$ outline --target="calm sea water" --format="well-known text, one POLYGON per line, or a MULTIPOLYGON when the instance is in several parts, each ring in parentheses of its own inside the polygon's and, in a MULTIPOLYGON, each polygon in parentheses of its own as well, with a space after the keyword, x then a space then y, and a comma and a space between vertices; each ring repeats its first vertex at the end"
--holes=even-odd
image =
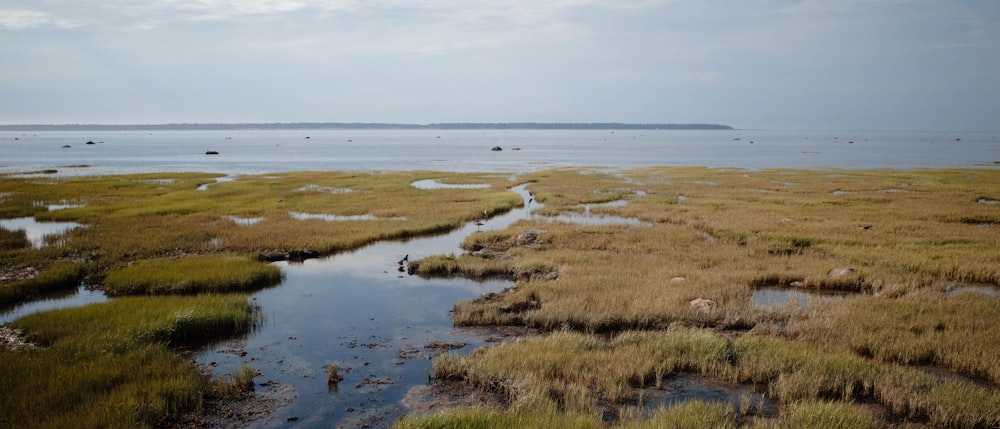
POLYGON ((376 171, 408 170, 520 172, 567 166, 597 166, 619 168, 690 165, 748 168, 891 168, 990 167, 1000 160, 1000 132, 771 131, 765 130, 699 131, 666 130, 215 130, 211 131, 140 131, 0 132, 0 173, 17 173, 56 169, 60 175, 89 175, 165 171, 192 171, 245 174, 309 170, 353 170, 376 171), (207 150, 219 151, 219 155, 204 155, 207 150), (496 145, 504 149, 498 152, 489 150, 496 145))

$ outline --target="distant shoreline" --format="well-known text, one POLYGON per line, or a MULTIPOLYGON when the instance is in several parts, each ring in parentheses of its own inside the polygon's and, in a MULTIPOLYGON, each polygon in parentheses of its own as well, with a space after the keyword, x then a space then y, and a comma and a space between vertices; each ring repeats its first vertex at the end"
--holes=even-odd
POLYGON ((329 129, 360 130, 366 129, 377 130, 418 130, 422 129, 437 130, 504 129, 515 130, 649 130, 734 130, 732 126, 716 124, 688 123, 554 123, 518 122, 506 123, 434 123, 428 124, 337 122, 296 122, 294 123, 178 123, 156 124, 18 124, 0 125, 0 131, 56 131, 149 130, 239 130, 243 129, 304 130, 329 129))

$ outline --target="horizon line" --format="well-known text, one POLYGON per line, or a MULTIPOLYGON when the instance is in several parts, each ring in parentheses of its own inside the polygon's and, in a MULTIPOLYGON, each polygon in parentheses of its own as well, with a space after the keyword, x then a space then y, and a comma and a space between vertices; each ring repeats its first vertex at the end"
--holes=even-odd
POLYGON ((729 125, 705 123, 653 123, 609 122, 442 122, 421 124, 417 123, 371 122, 237 122, 230 123, 220 122, 193 123, 182 122, 166 123, 124 124, 74 123, 52 124, 0 124, 0 130, 17 131, 36 130, 110 130, 119 129, 134 130, 187 129, 692 129, 735 130, 729 125))

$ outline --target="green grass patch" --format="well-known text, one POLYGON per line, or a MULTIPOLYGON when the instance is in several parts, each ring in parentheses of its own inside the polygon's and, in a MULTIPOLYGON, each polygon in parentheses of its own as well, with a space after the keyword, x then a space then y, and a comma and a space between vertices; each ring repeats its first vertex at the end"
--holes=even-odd
POLYGON ((208 255, 170 259, 164 258, 143 260, 121 269, 110 272, 105 281, 105 288, 108 293, 115 295, 141 295, 186 294, 211 292, 215 293, 253 290, 278 283, 281 278, 280 269, 274 265, 238 256, 208 255))
POLYGON ((39 275, 35 277, 6 284, 0 284, 0 305, 12 304, 39 297, 49 293, 77 289, 89 269, 84 265, 66 261, 57 261, 39 275))

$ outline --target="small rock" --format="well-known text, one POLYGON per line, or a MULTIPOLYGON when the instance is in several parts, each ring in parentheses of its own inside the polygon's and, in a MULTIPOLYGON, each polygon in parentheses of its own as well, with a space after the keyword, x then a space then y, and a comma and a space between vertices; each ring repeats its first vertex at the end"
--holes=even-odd
POLYGON ((838 278, 850 275, 855 273, 857 271, 853 268, 849 267, 836 267, 838 268, 831 269, 828 273, 828 277, 833 278, 838 278))
POLYGON ((516 238, 516 240, 519 245, 534 244, 538 239, 542 235, 548 233, 548 230, 538 229, 529 229, 520 234, 516 238))
POLYGON ((686 278, 681 276, 677 276, 670 279, 670 282, 675 283, 685 282, 687 280, 686 278))
POLYGON ((692 307, 698 310, 706 313, 712 311, 718 304, 713 300, 701 298, 697 298, 689 302, 692 307))
POLYGON ((795 280, 797 281, 792 281, 789 285, 789 286, 794 287, 799 287, 797 288, 805 287, 805 283, 803 281, 795 280))

